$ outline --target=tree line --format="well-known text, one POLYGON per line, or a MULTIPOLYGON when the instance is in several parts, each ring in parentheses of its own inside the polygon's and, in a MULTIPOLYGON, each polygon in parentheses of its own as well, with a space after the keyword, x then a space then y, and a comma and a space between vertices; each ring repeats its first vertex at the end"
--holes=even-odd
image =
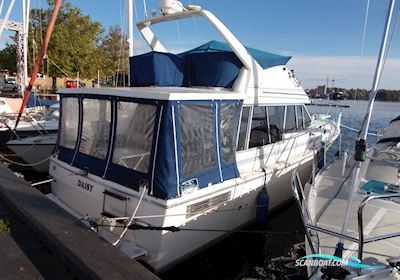
MULTIPOLYGON (((383 101, 391 101, 400 102, 400 90, 390 90, 382 89, 380 90, 379 90, 376 96, 376 100, 383 101)), ((370 90, 360 89, 352 89, 348 90, 344 90, 347 95, 349 99, 364 100, 368 100, 369 96, 370 90)))
MULTIPOLYGON (((119 26, 112 26, 105 30, 100 22, 94 21, 87 15, 84 15, 80 9, 65 1, 60 10, 41 70, 42 73, 54 78, 59 77, 75 77, 79 74, 82 79, 95 79, 100 72, 100 78, 103 79, 107 77, 113 76, 118 72, 124 74, 128 74, 128 51, 129 47, 127 37, 123 32, 119 26)), ((49 8, 32 9, 30 13, 30 21, 28 41, 28 72, 32 71, 38 53, 39 53, 41 46, 51 15, 54 1, 48 0, 49 8)), ((13 43, 7 43, 5 48, 0 51, 0 68, 9 70, 9 72, 16 72, 16 46, 15 37, 13 43)))

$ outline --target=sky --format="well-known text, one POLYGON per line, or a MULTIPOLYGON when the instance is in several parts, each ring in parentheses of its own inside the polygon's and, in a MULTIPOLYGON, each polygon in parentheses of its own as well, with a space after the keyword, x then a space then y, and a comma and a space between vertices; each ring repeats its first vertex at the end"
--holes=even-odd
MULTIPOLYGON (((334 82, 334 86, 346 88, 371 88, 374 73, 388 8, 389 0, 370 0, 367 25, 364 42, 363 36, 368 0, 248 0, 244 1, 230 0, 182 0, 183 4, 199 5, 215 14, 238 38, 244 45, 279 54, 293 56, 288 66, 292 69, 305 88, 312 88, 324 84, 329 76, 329 87, 334 82)), ((221 39, 204 21, 197 19, 183 22, 178 24, 174 22, 163 26, 156 26, 155 30, 160 39, 170 41, 167 45, 172 52, 177 52, 195 47, 213 39, 221 39)), ((112 25, 121 25, 123 29, 127 29, 126 0, 65 0, 80 8, 83 14, 87 14, 94 20, 101 22, 105 30, 112 25)), ((397 73, 400 69, 400 38, 397 30, 394 34, 382 78, 380 88, 391 89, 400 89, 400 80, 397 73)), ((157 7, 157 0, 135 0, 135 21, 143 19, 145 1, 148 14, 157 7)), ((17 0, 9 20, 21 21, 22 15, 21 0, 17 0)), ((147 51, 139 34, 135 31, 135 53, 141 53, 147 51)), ((31 0, 31 8, 46 7, 46 0, 31 0)), ((6 0, 1 15, 2 19, 11 0, 6 0)), ((396 3, 393 24, 400 8, 400 4, 396 3)), ((4 33, 1 39, 3 45, 9 34, 4 33)))

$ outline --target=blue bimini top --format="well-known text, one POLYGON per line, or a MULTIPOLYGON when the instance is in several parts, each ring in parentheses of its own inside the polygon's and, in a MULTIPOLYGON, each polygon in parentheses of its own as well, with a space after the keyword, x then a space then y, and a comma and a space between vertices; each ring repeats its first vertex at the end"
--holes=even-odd
MULTIPOLYGON (((283 56, 263 51, 245 46, 246 49, 253 58, 265 69, 276 66, 281 65, 285 65, 291 58, 291 56, 283 56)), ((185 56, 189 54, 208 53, 224 52, 228 52, 233 53, 231 47, 226 43, 214 40, 207 43, 196 48, 180 54, 181 55, 185 56)))

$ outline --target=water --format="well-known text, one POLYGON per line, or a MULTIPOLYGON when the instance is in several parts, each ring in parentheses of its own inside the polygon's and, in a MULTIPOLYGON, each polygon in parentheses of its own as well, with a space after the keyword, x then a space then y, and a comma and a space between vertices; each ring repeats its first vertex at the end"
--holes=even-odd
MULTIPOLYGON (((296 203, 291 203, 271 215, 269 222, 265 225, 253 225, 245 229, 253 231, 253 233, 235 233, 223 241, 198 254, 160 276, 163 279, 295 279, 307 279, 306 271, 297 269, 294 265, 293 260, 303 253, 301 249, 295 247, 295 244, 304 242, 304 230, 296 203), (265 273, 269 270, 273 275, 265 273)), ((342 114, 342 124, 358 129, 361 127, 368 103, 367 101, 349 101, 336 101, 336 104, 349 105, 349 108, 344 108, 313 106, 308 107, 310 113, 320 113, 325 114, 329 112, 334 118, 341 110, 342 114)), ((369 131, 374 132, 385 127, 392 119, 400 115, 400 103, 376 102, 371 120, 369 131)), ((342 128, 342 149, 353 150, 357 133, 342 128)), ((328 154, 331 159, 339 148, 338 140, 328 154)), ((370 146, 377 141, 377 137, 369 136, 367 140, 370 146)), ((323 100, 319 103, 329 103, 323 100)))
MULTIPOLYGON (((342 124, 359 130, 365 117, 368 101, 360 101, 345 100, 341 101, 336 101, 332 104, 344 105, 348 105, 348 108, 330 107, 314 106, 312 105, 308 106, 308 111, 312 114, 316 113, 323 114, 329 113, 334 118, 339 114, 337 113, 342 112, 342 124)), ((388 125, 390 121, 400 115, 400 103, 390 102, 375 102, 374 108, 370 123, 369 132, 375 133, 378 132, 388 125)), ((342 127, 342 150, 354 150, 355 141, 357 137, 357 132, 354 132, 342 127)), ((370 147, 379 139, 377 137, 368 135, 367 141, 370 147)), ((330 152, 330 156, 334 152, 336 152, 339 147, 339 143, 337 141, 330 152)), ((329 100, 318 100, 317 103, 327 104, 329 100)))

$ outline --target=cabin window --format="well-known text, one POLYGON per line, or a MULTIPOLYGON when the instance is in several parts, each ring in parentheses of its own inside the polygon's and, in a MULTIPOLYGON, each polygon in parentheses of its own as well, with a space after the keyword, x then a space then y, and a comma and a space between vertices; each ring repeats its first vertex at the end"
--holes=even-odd
POLYGON ((304 128, 303 115, 303 107, 301 105, 297 105, 296 108, 297 124, 299 129, 303 129, 304 128))
POLYGON ((182 171, 184 176, 200 172, 215 166, 216 162, 216 153, 214 136, 215 134, 215 112, 212 104, 197 104, 193 105, 179 105, 179 123, 180 141, 182 153, 182 171))
POLYGON ((220 107, 221 115, 221 149, 222 159, 225 163, 229 164, 235 161, 235 157, 236 144, 237 134, 237 124, 238 126, 236 115, 239 109, 239 104, 233 103, 226 104, 222 104, 220 107))
POLYGON ((107 154, 109 140, 109 136, 111 120, 111 102, 107 100, 89 99, 83 99, 83 113, 82 132, 80 145, 79 150, 81 153, 95 157, 101 159, 105 159, 107 154))
POLYGON ((250 114, 250 107, 243 107, 241 120, 240 127, 238 144, 237 149, 238 151, 245 150, 246 148, 246 139, 248 126, 250 114))
POLYGON ((270 143, 267 116, 267 108, 268 107, 265 106, 261 107, 254 107, 253 114, 251 129, 249 144, 249 148, 262 146, 266 145, 270 143))
POLYGON ((269 107, 268 108, 268 115, 269 125, 270 131, 269 129, 271 143, 274 143, 279 141, 282 140, 282 136, 284 121, 285 111, 285 107, 283 106, 271 106, 269 107))
POLYGON ((305 106, 303 106, 303 115, 304 123, 305 127, 306 127, 310 126, 311 122, 311 119, 309 114, 305 106))
POLYGON ((62 98, 62 112, 61 127, 60 142, 60 146, 74 150, 75 148, 77 138, 78 134, 79 116, 79 102, 78 98, 62 98))
POLYGON ((287 106, 286 114, 285 131, 286 132, 293 132, 297 130, 296 119, 296 115, 295 106, 287 106))
POLYGON ((156 106, 152 105, 140 104, 129 102, 117 102, 117 123, 114 150, 112 161, 114 163, 127 168, 144 173, 148 172, 154 130, 156 117, 156 106))

